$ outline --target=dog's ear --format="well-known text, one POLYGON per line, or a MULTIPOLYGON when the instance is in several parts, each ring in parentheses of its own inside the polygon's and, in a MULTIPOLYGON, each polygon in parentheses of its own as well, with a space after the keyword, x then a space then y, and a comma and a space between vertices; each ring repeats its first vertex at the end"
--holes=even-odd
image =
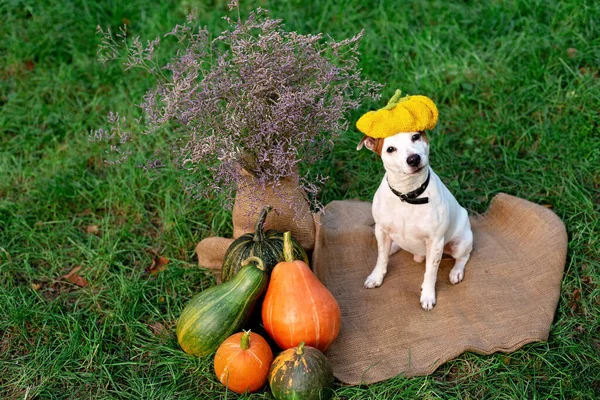
POLYGON ((381 152, 383 144, 383 138, 374 138, 364 135, 357 147, 357 150, 359 150, 364 146, 368 148, 370 150, 378 154, 379 155, 381 155, 381 152))

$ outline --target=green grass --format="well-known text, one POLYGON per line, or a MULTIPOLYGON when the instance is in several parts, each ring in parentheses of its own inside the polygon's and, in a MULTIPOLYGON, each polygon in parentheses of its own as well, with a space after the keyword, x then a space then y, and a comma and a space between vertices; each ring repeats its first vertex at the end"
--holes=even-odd
MULTIPOLYGON (((96 24, 116 28, 128 19, 131 34, 150 39, 182 21, 190 8, 198 9, 201 22, 218 32, 226 2, 136 0, 131 2, 70 0, 60 1, 3 0, 0 4, 0 306, 0 398, 122 398, 272 398, 268 392, 244 396, 226 393, 212 373, 212 359, 187 357, 178 347, 173 329, 183 306, 191 296, 214 282, 210 275, 195 266, 194 245, 205 236, 231 234, 230 213, 219 206, 219 199, 194 200, 182 193, 177 170, 168 170, 151 180, 135 165, 164 144, 159 138, 138 147, 132 161, 116 168, 103 163, 106 149, 88 141, 88 131, 102 125, 109 109, 134 117, 140 113, 135 105, 152 82, 139 71, 125 71, 117 64, 104 66, 96 61, 96 24), (144 274, 153 257, 146 249, 154 249, 170 259, 169 267, 154 278, 144 274), (77 265, 90 284, 82 289, 59 278, 77 265), (98 225, 98 234, 88 234, 85 227, 98 225)), ((432 165, 459 201, 474 213, 486 210, 493 195, 503 191, 550 207, 564 220, 569 234, 569 250, 560 301, 548 342, 528 345, 515 353, 485 356, 465 354, 443 365, 432 376, 407 379, 400 377, 369 386, 336 388, 336 399, 395 398, 550 398, 589 399, 600 396, 600 3, 593 1, 391 1, 366 2, 359 0, 306 2, 244 1, 243 12, 262 4, 291 29, 304 33, 327 32, 338 40, 364 29, 361 66, 366 75, 385 84, 384 98, 400 87, 406 93, 430 95, 440 107, 440 123, 432 135, 432 165)), ((322 202, 352 198, 370 200, 381 178, 381 166, 369 152, 354 152, 360 136, 354 128, 336 142, 335 150, 317 166, 317 172, 331 176, 321 195, 322 202)), ((351 115, 354 122, 362 112, 381 104, 371 103, 351 115)))

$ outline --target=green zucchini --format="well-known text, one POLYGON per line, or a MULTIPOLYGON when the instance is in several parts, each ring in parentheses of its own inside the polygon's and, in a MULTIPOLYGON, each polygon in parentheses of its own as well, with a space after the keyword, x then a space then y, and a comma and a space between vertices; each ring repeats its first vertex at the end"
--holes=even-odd
POLYGON ((268 285, 268 277, 261 259, 257 257, 250 257, 244 261, 244 265, 235 277, 229 281, 209 288, 194 296, 185 307, 178 321, 176 331, 179 344, 186 353, 198 356, 205 356, 217 350, 221 343, 233 333, 240 331, 246 320, 251 314, 255 305, 265 292, 268 285), (245 265, 254 260, 258 265, 245 265))

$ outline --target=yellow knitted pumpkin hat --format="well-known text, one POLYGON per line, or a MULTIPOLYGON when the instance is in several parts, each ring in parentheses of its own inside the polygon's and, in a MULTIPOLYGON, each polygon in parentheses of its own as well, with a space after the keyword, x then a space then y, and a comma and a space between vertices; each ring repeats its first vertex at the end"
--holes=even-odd
POLYGON ((357 121, 356 126, 364 134, 373 138, 384 138, 389 137, 401 132, 416 132, 433 129, 436 126, 438 118, 438 111, 436 106, 430 98, 420 95, 401 97, 401 91, 397 90, 386 106, 376 111, 370 111, 365 114, 357 121))

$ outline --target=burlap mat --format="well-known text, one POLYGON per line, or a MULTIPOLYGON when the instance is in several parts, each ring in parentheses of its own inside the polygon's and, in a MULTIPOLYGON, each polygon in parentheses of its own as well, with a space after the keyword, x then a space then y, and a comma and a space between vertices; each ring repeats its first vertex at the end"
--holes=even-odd
POLYGON ((442 364, 466 351, 488 354, 498 351, 511 352, 530 342, 547 340, 559 297, 561 281, 566 258, 567 236, 563 223, 552 211, 522 199, 499 193, 494 199, 488 213, 471 219, 474 236, 474 249, 467 265, 463 282, 452 286, 447 278, 454 261, 445 256, 438 273, 437 290, 437 304, 431 312, 424 311, 419 304, 420 288, 424 272, 424 264, 417 264, 407 252, 401 251, 391 257, 387 275, 382 286, 376 289, 364 289, 362 284, 375 265, 377 254, 370 203, 355 201, 336 201, 329 204, 318 218, 316 242, 312 265, 316 273, 338 300, 342 311, 342 328, 339 336, 327 353, 337 379, 348 384, 373 383, 399 375, 414 376, 430 374, 442 364))

